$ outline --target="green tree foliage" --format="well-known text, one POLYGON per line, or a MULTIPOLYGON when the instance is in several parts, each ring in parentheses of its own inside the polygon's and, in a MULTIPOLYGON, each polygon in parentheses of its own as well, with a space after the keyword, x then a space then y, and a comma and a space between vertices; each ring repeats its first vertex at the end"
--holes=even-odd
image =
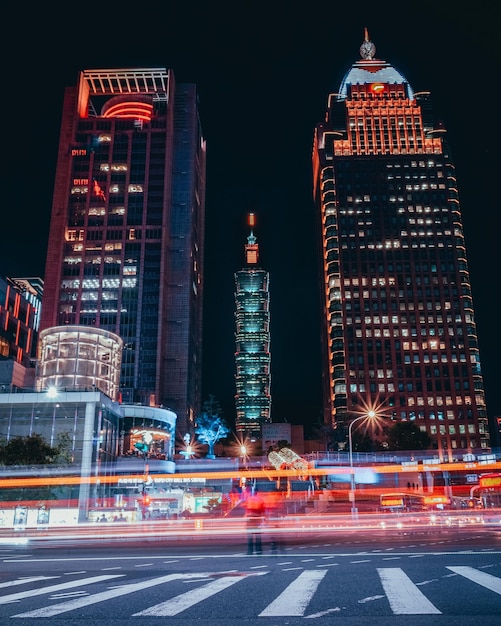
POLYGON ((69 464, 73 462, 72 441, 70 434, 67 432, 60 432, 56 437, 56 446, 57 454, 54 462, 58 464, 64 465, 69 464))
POLYGON ((335 430, 329 425, 323 423, 319 423, 314 429, 313 433, 313 437, 323 444, 324 450, 330 450, 332 446, 335 435, 335 430))
POLYGON ((355 431, 352 435, 352 448, 353 452, 373 452, 380 449, 380 445, 366 432, 360 431, 355 431))
POLYGON ((208 445, 208 457, 214 457, 214 445, 220 440, 226 437, 231 431, 221 416, 222 411, 219 403, 212 394, 208 400, 204 402, 202 414, 197 419, 195 432, 198 436, 199 441, 208 445))
POLYGON ((428 434, 420 430, 418 426, 412 422, 405 421, 394 424, 388 431, 388 450, 422 450, 429 449, 431 445, 431 440, 428 434))
POLYGON ((67 464, 71 459, 71 440, 68 433, 60 433, 57 438, 57 445, 53 447, 49 445, 43 437, 39 434, 34 434, 23 437, 19 436, 12 439, 8 442, 0 445, 0 464, 9 466, 18 465, 38 465, 67 464))
MULTIPOLYGON (((0 465, 10 466, 67 464, 70 460, 71 444, 71 439, 68 433, 60 433, 57 438, 57 443, 55 447, 50 446, 40 434, 34 434, 24 437, 19 436, 12 439, 7 443, 0 444, 0 465)), ((48 486, 13 488, 0 490, 0 501, 41 501, 58 499, 59 489, 48 486)))
POLYGON ((24 437, 19 436, 12 439, 0 448, 0 460, 3 465, 42 465, 55 463, 54 462, 59 450, 50 446, 41 435, 35 433, 31 435, 24 437))

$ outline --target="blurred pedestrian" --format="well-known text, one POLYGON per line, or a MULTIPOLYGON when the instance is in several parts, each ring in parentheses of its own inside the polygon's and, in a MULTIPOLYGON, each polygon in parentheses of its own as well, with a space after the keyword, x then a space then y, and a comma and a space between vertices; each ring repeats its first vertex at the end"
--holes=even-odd
POLYGON ((255 552, 257 554, 262 554, 262 539, 261 534, 265 519, 266 510, 264 500, 257 491, 256 487, 245 501, 247 524, 246 522, 247 532, 247 554, 251 555, 255 552))
POLYGON ((271 554, 276 555, 280 551, 281 553, 283 549, 280 537, 280 519, 282 516, 282 494, 277 488, 275 491, 271 491, 267 496, 266 503, 266 521, 269 533, 269 537, 271 554))

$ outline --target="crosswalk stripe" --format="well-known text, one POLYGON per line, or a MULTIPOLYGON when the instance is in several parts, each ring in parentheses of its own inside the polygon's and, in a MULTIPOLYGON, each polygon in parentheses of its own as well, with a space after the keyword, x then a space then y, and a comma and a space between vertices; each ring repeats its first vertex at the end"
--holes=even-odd
MULTIPOLYGON (((81 598, 76 598, 72 600, 20 614, 15 615, 12 617, 51 617, 58 614, 85 607, 114 598, 125 595, 178 579, 199 578, 210 574, 191 573, 186 574, 171 574, 154 579, 149 579, 138 583, 128 584, 112 589, 92 595, 81 598)), ((117 576, 101 577, 102 578, 113 578, 117 576)))
POLYGON ((43 580, 47 580, 51 579, 58 578, 58 576, 37 576, 33 577, 25 578, 0 583, 0 588, 6 588, 34 582, 43 580))
POLYGON ((304 613, 320 582, 326 574, 328 570, 306 570, 300 574, 298 578, 294 581, 270 604, 258 616, 263 617, 302 616, 304 613))
POLYGON ((492 591, 501 595, 501 578, 499 578, 487 573, 479 571, 471 567, 465 566, 447 566, 448 569, 492 591))
MULTIPOLYGON (((231 587, 240 581, 256 576, 267 575, 269 571, 255 572, 234 572, 201 572, 171 574, 130 584, 119 584, 115 587, 82 597, 73 597, 57 604, 10 616, 16 618, 44 618, 79 609, 177 580, 188 580, 203 584, 195 588, 133 614, 133 617, 143 616, 166 617, 175 616, 192 607, 231 587)), ((411 615, 442 614, 410 579, 401 568, 375 568, 393 613, 399 615, 411 615)), ((273 617, 304 616, 307 608, 328 570, 304 570, 260 613, 258 617, 273 617)), ((126 576, 125 574, 107 574, 85 578, 77 579, 21 592, 13 593, 0 597, 0 604, 6 604, 33 597, 104 582, 126 576)), ((501 596, 501 578, 468 566, 446 566, 446 569, 501 596)), ((33 576, 0 583, 0 588, 7 588, 52 579, 60 576, 33 576)))
POLYGON ((377 568, 379 576, 392 610, 394 614, 407 614, 411 615, 422 614, 442 614, 425 596, 400 568, 377 568))
POLYGON ((0 604, 4 604, 26 598, 30 598, 37 595, 41 595, 72 588, 79 586, 86 585, 119 577, 125 575, 121 574, 122 575, 104 575, 83 579, 68 581, 67 582, 49 586, 8 595, 0 598, 0 604))
POLYGON ((201 587, 189 591, 140 612, 133 614, 134 617, 141 616, 147 616, 162 617, 173 616, 223 590, 243 579, 243 576, 227 576, 214 580, 201 587))

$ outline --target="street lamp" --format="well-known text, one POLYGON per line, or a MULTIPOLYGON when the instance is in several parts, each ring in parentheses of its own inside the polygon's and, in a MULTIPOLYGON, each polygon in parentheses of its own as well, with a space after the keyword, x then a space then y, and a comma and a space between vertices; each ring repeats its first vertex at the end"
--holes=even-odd
POLYGON ((358 511, 355 502, 355 478, 353 466, 352 436, 352 428, 355 423, 361 420, 368 419, 370 420, 375 418, 377 414, 374 410, 370 409, 367 413, 356 418, 350 423, 348 431, 349 447, 350 478, 350 499, 352 504, 351 509, 352 517, 356 518, 358 511))

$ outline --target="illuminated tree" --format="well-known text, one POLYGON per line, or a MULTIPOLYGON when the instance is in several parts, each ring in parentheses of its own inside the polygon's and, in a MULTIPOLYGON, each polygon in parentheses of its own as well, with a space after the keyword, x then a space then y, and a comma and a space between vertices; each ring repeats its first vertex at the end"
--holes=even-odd
POLYGON ((208 458, 214 458, 214 445, 220 440, 227 436, 231 431, 221 416, 221 407, 213 395, 209 395, 209 400, 204 403, 202 413, 198 418, 196 424, 195 432, 198 436, 199 441, 208 445, 208 458))

